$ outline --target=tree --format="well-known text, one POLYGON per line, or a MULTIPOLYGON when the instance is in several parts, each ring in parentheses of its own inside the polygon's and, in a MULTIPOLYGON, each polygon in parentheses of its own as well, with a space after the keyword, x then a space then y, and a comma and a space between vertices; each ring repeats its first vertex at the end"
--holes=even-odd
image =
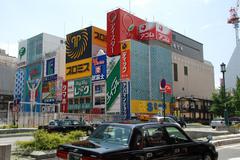
POLYGON ((236 116, 240 116, 240 81, 239 77, 237 77, 236 84, 236 89, 233 90, 233 97, 231 102, 232 106, 234 109, 234 115, 236 116))

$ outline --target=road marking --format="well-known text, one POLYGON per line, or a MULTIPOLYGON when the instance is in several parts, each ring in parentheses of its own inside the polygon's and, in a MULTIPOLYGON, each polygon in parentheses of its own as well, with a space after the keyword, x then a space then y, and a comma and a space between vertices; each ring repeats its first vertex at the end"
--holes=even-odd
MULTIPOLYGON (((233 144, 229 145, 226 145, 217 147, 217 150, 220 150, 228 148, 232 148, 236 149, 240 148, 240 144, 233 144)), ((240 159, 239 158, 239 160, 240 160, 240 159)))

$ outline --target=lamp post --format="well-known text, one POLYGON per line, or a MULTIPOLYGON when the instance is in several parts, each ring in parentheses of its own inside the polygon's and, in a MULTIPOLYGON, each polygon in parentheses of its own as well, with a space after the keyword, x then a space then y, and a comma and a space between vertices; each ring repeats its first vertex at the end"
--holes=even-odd
POLYGON ((220 66, 221 66, 221 71, 223 75, 222 83, 221 86, 222 84, 223 94, 224 108, 224 115, 225 123, 228 127, 228 113, 225 101, 226 101, 225 85, 225 78, 226 66, 223 62, 220 66))

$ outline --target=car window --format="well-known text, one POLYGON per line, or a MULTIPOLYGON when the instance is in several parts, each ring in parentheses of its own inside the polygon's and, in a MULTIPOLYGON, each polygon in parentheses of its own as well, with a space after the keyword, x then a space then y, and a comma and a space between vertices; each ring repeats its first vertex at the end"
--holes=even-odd
POLYGON ((172 143, 182 143, 189 142, 188 136, 187 138, 185 135, 181 132, 183 131, 181 131, 177 128, 173 126, 169 126, 165 128, 167 129, 166 130, 169 136, 172 143))
POLYGON ((174 123, 176 123, 176 121, 170 118, 167 118, 169 122, 174 123))
POLYGON ((50 125, 52 125, 53 126, 58 124, 54 121, 50 121, 49 124, 50 125))
POLYGON ((144 130, 144 147, 152 147, 159 146, 167 144, 168 140, 167 134, 166 133, 162 127, 149 127, 144 130))
POLYGON ((80 123, 78 121, 74 120, 73 123, 73 125, 79 125, 80 123))
POLYGON ((64 120, 63 125, 72 125, 72 124, 71 120, 64 120))

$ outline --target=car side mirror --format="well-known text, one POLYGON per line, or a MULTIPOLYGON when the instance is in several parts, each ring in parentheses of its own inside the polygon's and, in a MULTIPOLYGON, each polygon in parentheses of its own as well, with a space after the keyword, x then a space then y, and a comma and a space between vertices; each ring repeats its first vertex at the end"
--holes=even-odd
POLYGON ((206 142, 210 142, 213 138, 212 135, 208 135, 207 138, 208 141, 206 142))

